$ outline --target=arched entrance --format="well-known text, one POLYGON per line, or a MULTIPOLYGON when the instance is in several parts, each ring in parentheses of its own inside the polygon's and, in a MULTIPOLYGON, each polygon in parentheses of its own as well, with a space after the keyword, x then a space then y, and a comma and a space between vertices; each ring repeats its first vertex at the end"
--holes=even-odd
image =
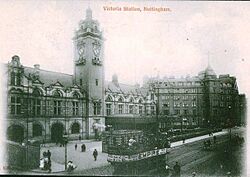
POLYGON ((40 124, 36 123, 34 123, 33 126, 33 137, 42 136, 42 126, 40 124))
POLYGON ((7 139, 12 141, 19 142, 21 143, 24 139, 24 128, 22 126, 18 125, 10 125, 12 126, 8 127, 7 132, 7 139))
POLYGON ((52 125, 51 130, 51 141, 54 142, 60 142, 62 140, 63 134, 63 124, 61 123, 56 123, 52 125))
POLYGON ((72 134, 76 134, 80 133, 80 127, 79 123, 75 122, 72 124, 71 131, 72 134))

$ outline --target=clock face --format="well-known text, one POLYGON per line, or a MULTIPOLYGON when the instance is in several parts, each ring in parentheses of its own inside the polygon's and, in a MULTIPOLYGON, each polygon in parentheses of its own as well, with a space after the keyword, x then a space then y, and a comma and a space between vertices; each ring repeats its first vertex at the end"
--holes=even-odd
POLYGON ((95 56, 98 57, 100 56, 101 46, 99 42, 98 43, 94 43, 93 46, 93 51, 95 56))
POLYGON ((78 51, 79 55, 82 56, 85 54, 85 47, 86 46, 83 45, 79 46, 78 51))

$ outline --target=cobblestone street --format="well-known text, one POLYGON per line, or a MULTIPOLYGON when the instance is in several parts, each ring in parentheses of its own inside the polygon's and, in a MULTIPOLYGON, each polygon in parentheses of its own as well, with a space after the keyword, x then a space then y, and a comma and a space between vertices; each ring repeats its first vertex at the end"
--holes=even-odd
MULTIPOLYGON (((107 158, 107 154, 101 152, 101 141, 91 141, 85 140, 87 141, 73 141, 68 143, 67 146, 67 161, 71 160, 77 167, 75 170, 75 172, 84 170, 108 165, 107 158), (97 149, 98 153, 97 161, 94 161, 93 154, 94 149, 97 149), (80 146, 84 143, 86 146, 86 152, 81 152, 81 148, 80 146), (79 145, 78 146, 76 150, 75 149, 75 144, 79 145)), ((52 161, 52 172, 55 172, 64 171, 65 153, 65 147, 56 146, 53 142, 53 144, 46 144, 46 146, 41 148, 41 154, 45 151, 50 150, 52 155, 51 157, 52 161)))

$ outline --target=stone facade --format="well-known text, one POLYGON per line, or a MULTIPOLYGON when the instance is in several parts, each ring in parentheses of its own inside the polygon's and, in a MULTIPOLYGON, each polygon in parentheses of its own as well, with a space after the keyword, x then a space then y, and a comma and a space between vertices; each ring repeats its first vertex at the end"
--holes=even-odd
POLYGON ((221 75, 217 77, 214 71, 209 67, 204 71, 200 72, 197 76, 177 79, 173 78, 150 78, 145 80, 143 86, 135 85, 127 85, 118 82, 118 77, 114 75, 111 82, 105 81, 103 49, 104 49, 103 37, 98 22, 92 18, 92 11, 87 8, 85 20, 80 21, 79 26, 75 33, 73 40, 74 46, 74 71, 73 75, 45 70, 41 69, 39 64, 35 64, 34 67, 23 66, 18 56, 13 56, 11 61, 4 66, 7 80, 7 87, 8 96, 6 101, 7 105, 7 135, 9 139, 20 142, 26 140, 51 141, 56 141, 66 135, 68 139, 91 138, 98 132, 103 131, 105 127, 105 117, 127 117, 123 115, 132 115, 138 118, 139 122, 148 117, 160 120, 159 127, 163 131, 180 126, 198 127, 205 126, 224 126, 230 122, 234 123, 239 123, 239 119, 244 119, 242 116, 245 109, 245 95, 239 96, 237 85, 236 78, 228 75, 221 75))
POLYGON ((147 85, 152 91, 153 89, 159 100, 159 106, 160 126, 162 130, 176 127, 178 124, 180 128, 186 127, 218 127, 239 124, 240 116, 240 106, 243 99, 240 100, 236 78, 227 74, 228 75, 220 75, 218 77, 209 65, 205 70, 200 72, 198 76, 182 78, 166 77, 161 79, 159 78, 152 78, 144 80, 144 86, 147 85))

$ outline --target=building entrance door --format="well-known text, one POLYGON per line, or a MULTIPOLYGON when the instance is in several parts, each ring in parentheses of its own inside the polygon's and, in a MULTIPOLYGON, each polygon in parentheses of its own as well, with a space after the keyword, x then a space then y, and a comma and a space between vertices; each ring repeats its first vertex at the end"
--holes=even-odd
POLYGON ((24 128, 22 126, 18 125, 11 125, 7 130, 7 136, 8 140, 9 140, 21 143, 24 139, 24 128))
POLYGON ((56 123, 52 125, 51 132, 51 141, 54 142, 61 142, 63 137, 63 125, 60 123, 56 123))

